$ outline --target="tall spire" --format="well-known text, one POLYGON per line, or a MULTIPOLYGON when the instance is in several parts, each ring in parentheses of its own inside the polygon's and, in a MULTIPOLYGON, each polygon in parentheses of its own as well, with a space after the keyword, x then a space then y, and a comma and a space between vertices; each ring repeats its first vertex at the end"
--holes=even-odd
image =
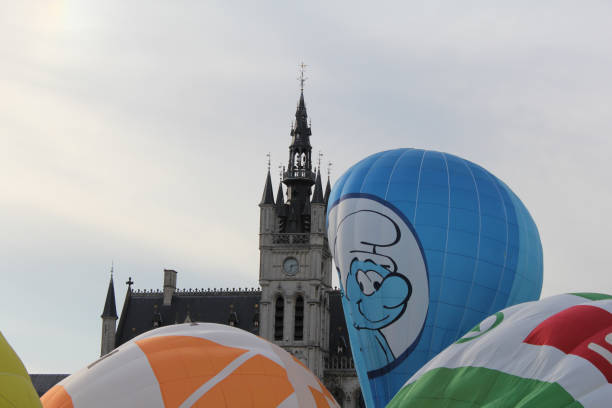
MULTIPOLYGON (((300 75, 298 79, 300 82, 300 96, 295 115, 295 122, 291 131, 291 135, 293 138, 290 150, 294 153, 305 154, 303 161, 300 157, 301 168, 311 171, 312 165, 310 155, 311 146, 309 138, 311 135, 311 129, 308 122, 308 117, 304 99, 304 82, 308 79, 304 77, 305 63, 300 63, 300 75)), ((289 164, 289 170, 293 169, 296 160, 292 157, 289 164)))
POLYGON ((109 317, 113 318, 117 318, 115 295, 113 279, 113 271, 111 268, 111 276, 109 284, 103 312, 101 316, 103 318, 109 317))

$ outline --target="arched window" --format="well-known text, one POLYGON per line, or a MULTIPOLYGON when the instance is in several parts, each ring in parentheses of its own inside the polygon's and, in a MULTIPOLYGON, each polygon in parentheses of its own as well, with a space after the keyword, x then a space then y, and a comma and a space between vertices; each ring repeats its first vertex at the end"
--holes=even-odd
POLYGON ((284 328, 283 326, 284 322, 284 300, 282 296, 278 296, 276 300, 275 307, 275 315, 274 336, 274 340, 283 340, 283 336, 284 328))
POLYGON ((299 341, 303 340, 303 333, 304 311, 304 302, 303 297, 298 295, 295 302, 295 308, 294 331, 294 340, 299 341))

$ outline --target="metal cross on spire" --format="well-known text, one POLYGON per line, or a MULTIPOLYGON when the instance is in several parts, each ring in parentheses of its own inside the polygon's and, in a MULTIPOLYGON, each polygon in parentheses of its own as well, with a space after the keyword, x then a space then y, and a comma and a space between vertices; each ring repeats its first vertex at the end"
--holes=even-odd
POLYGON ((128 290, 131 290, 131 286, 135 283, 134 282, 130 276, 128 280, 126 283, 128 286, 128 290))
POLYGON ((301 62, 299 66, 300 70, 300 76, 298 79, 300 82, 300 88, 303 93, 304 87, 304 82, 309 78, 304 77, 305 69, 308 65, 307 65, 302 62, 301 62))

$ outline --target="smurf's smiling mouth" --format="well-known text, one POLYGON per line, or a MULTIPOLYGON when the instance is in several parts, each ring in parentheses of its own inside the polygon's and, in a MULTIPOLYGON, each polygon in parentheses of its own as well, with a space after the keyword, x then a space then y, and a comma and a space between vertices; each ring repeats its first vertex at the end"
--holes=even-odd
POLYGON ((372 320, 368 318, 366 314, 362 311, 361 306, 362 301, 361 299, 356 302, 358 309, 359 312, 368 322, 373 323, 378 323, 383 321, 389 318, 389 315, 386 315, 382 318, 378 320, 372 320))

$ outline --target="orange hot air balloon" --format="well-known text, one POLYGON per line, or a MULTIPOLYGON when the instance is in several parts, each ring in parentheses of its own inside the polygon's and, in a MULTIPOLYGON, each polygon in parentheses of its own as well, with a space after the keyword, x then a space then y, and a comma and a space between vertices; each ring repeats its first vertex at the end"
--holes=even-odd
POLYGON ((46 393, 41 399, 44 408, 149 407, 153 408, 222 407, 338 407, 337 403, 313 373, 294 357, 281 348, 255 335, 234 327, 210 323, 188 323, 158 328, 139 336, 62 381, 46 393))

